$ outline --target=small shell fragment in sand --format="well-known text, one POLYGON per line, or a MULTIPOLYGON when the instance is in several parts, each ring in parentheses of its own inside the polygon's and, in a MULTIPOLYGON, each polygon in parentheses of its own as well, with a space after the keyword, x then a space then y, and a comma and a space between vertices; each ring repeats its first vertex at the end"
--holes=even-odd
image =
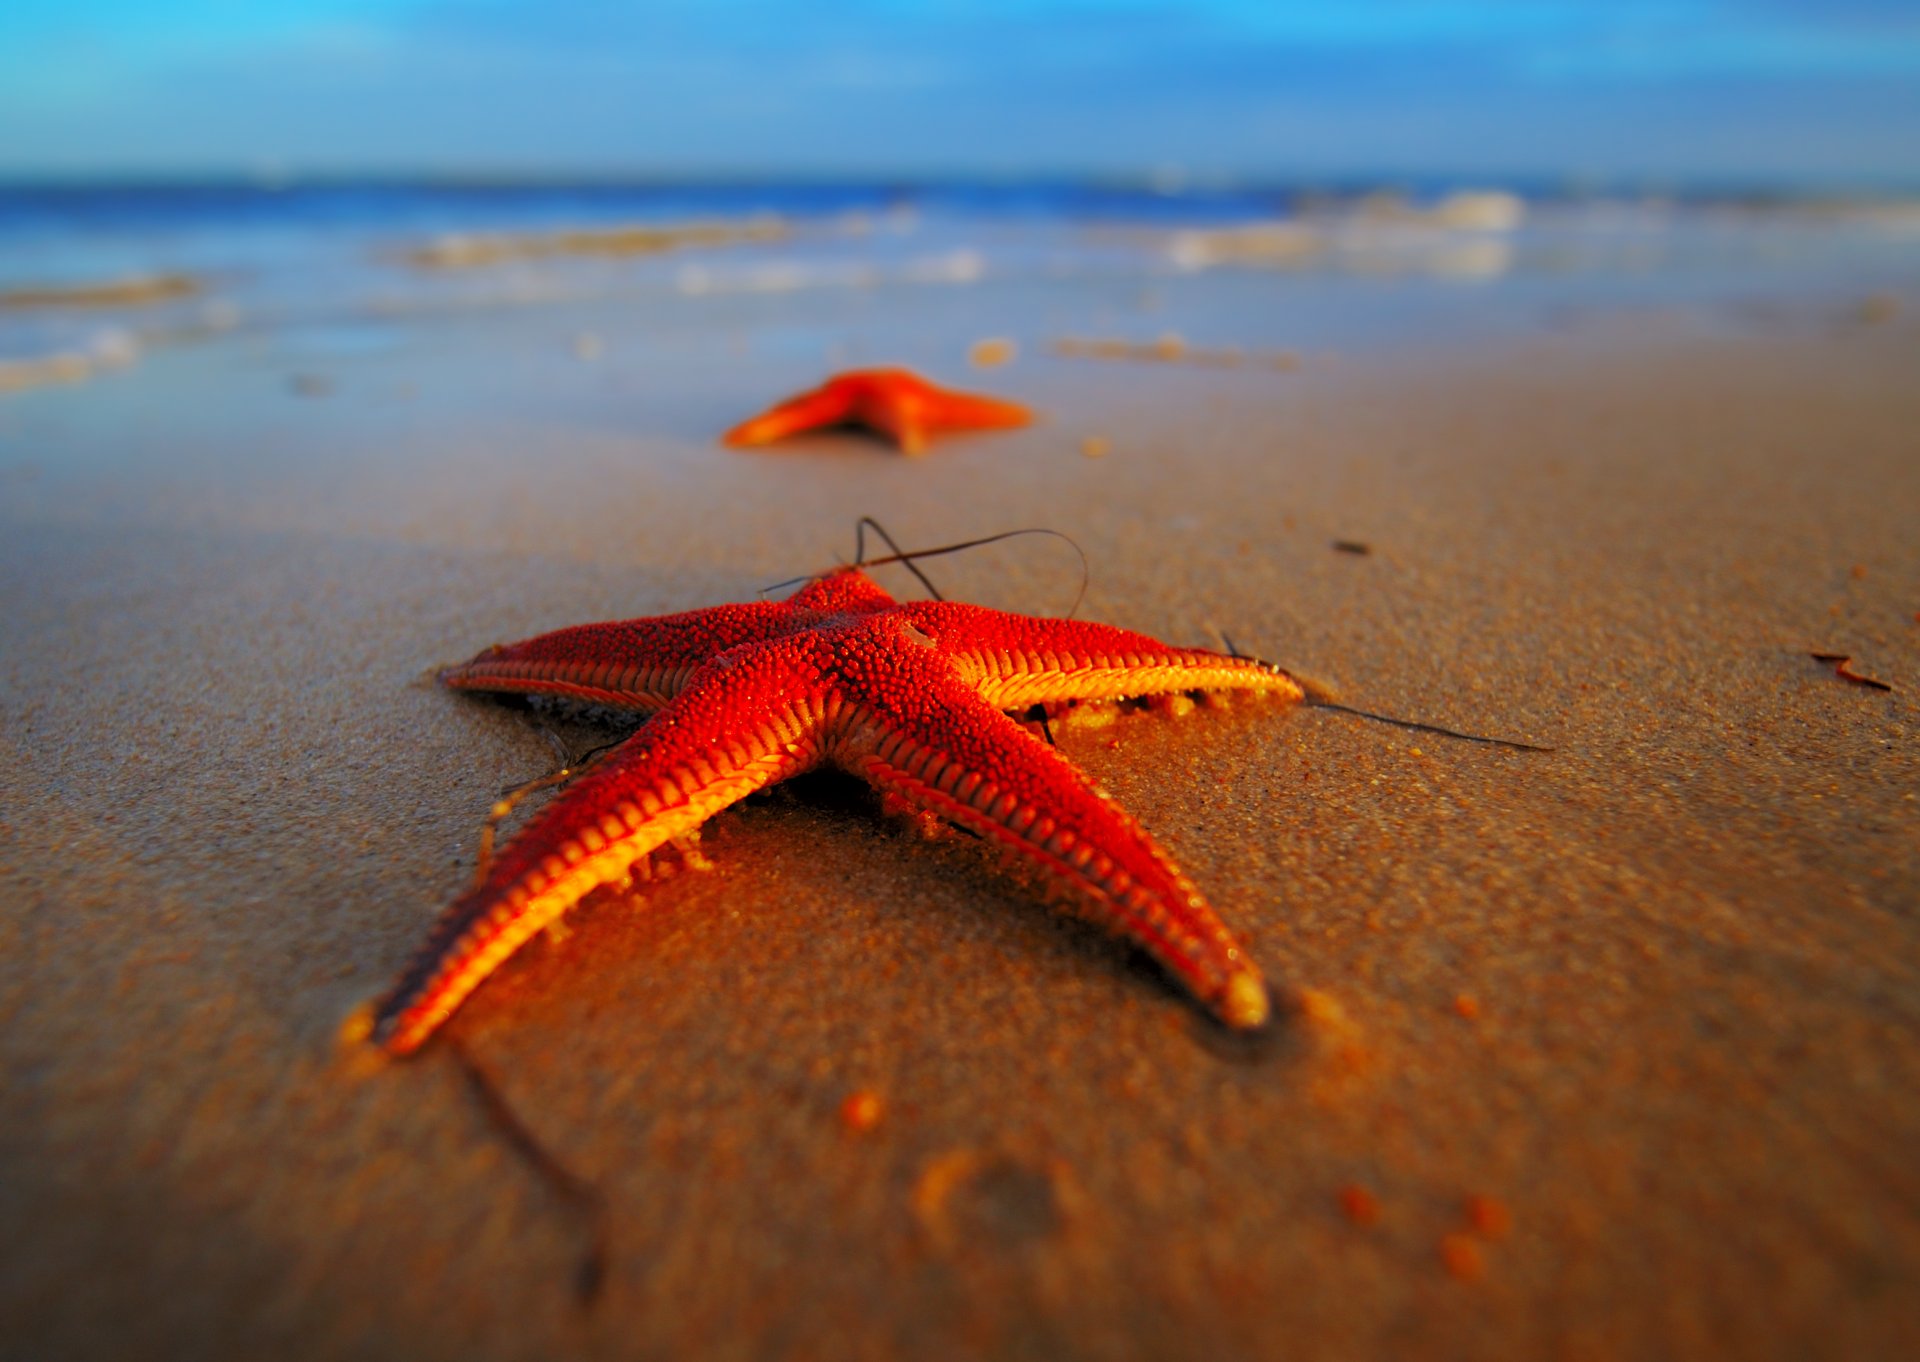
POLYGON ((1470 1020, 1477 1019, 1481 1013, 1480 1002, 1471 994, 1462 993, 1457 995, 1453 1001, 1452 1007, 1458 1016, 1470 1020))
POLYGON ((984 368, 997 367, 1009 363, 1017 356, 1018 348, 1016 341, 1002 337, 978 339, 970 348, 968 354, 970 363, 976 367, 984 368))

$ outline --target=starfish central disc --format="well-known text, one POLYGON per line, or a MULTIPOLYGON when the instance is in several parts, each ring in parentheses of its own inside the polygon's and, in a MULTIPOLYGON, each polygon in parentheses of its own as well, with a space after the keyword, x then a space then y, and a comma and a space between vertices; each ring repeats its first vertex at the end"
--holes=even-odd
POLYGON ((636 732, 532 819, 491 864, 482 883, 449 906, 408 968, 373 1012, 371 1038, 394 1055, 415 1051, 506 957, 595 888, 626 879, 635 863, 755 790, 823 764, 843 768, 899 801, 969 829, 1057 887, 1085 916, 1138 945, 1226 1024, 1243 1029, 1264 1023, 1270 1006, 1260 974, 1198 890, 1137 822, 1053 749, 1006 715, 1039 704, 1215 689, 1265 692, 1292 703, 1303 696, 1292 676, 1255 659, 1176 647, 1119 628, 1006 613, 954 602, 899 603, 856 568, 817 578, 791 598, 564 629, 486 651, 440 678, 456 689, 541 694, 652 713, 636 732))

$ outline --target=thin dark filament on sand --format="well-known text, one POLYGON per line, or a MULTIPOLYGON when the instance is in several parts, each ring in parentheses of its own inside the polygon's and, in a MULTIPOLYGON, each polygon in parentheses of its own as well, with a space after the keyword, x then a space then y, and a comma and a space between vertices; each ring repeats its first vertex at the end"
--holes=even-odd
MULTIPOLYGON (((1517 741, 1463 732, 1432 724, 1375 713, 1336 702, 1313 693, 1309 688, 1303 702, 1310 707, 1330 710, 1414 731, 1425 732, 1452 739, 1522 751, 1550 753, 1554 748, 1517 741)), ((1222 631, 1221 636, 1231 656, 1254 661, 1262 661, 1241 651, 1230 636, 1222 631)))
POLYGON ((582 1309, 594 1306, 604 1286, 610 1253, 605 1201, 598 1188, 571 1170, 552 1153, 507 1101, 492 1078, 454 1035, 445 1037, 467 1080, 469 1088, 493 1128, 507 1144, 561 1200, 571 1212, 585 1223, 588 1245, 575 1274, 574 1294, 582 1309))
POLYGON ((1305 703, 1310 707, 1330 710, 1415 731, 1425 732, 1452 739, 1528 752, 1549 753, 1556 750, 1550 747, 1452 730, 1441 726, 1374 713, 1331 701, 1309 697, 1305 703))

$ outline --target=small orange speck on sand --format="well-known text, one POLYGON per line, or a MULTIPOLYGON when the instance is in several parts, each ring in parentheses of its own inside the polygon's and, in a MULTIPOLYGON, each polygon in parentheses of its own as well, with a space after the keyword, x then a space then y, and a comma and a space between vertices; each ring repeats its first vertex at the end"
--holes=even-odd
POLYGON ((1339 1189, 1338 1196, 1342 1211, 1351 1222, 1360 1226, 1371 1226, 1377 1223, 1380 1217, 1380 1206, 1377 1198, 1369 1189, 1357 1184, 1346 1184, 1339 1189))
POLYGON ((860 1135, 871 1131, 879 1124, 884 1114, 884 1104, 878 1095, 868 1090, 859 1090, 848 1095, 840 1106, 840 1118, 845 1129, 860 1135))
POLYGON ((1186 356, 1187 344, 1183 336, 1176 332, 1166 332, 1156 339, 1151 350, 1152 355, 1159 359, 1170 361, 1178 360, 1186 356))
POLYGON ((1084 457, 1091 458, 1103 457, 1110 452, 1111 444, 1107 437, 1099 435, 1088 435, 1081 441, 1080 450, 1084 457))
POLYGON ((1504 1238, 1512 1229, 1512 1216, 1507 1207, 1497 1199, 1486 1195, 1476 1194, 1468 1197, 1465 1204, 1467 1220, 1474 1232, 1488 1240, 1498 1240, 1504 1238))
POLYGON ((343 1048, 361 1045, 371 1037, 375 1018, 375 1006, 371 1003, 363 1003, 353 1009, 343 1021, 338 1032, 339 1041, 343 1048))
POLYGON ((1456 996, 1452 1005, 1454 1010, 1460 1017, 1471 1020, 1479 1017, 1481 1013, 1481 1007, 1479 1001, 1473 995, 1462 993, 1456 996))
POLYGON ((974 366, 983 368, 996 367, 1006 364, 1015 358, 1018 352, 1018 346, 1013 340, 1001 337, 995 337, 977 340, 969 349, 969 360, 974 366))
POLYGON ((1439 1243, 1439 1253, 1444 1266, 1451 1275, 1462 1281, 1477 1281, 1484 1273, 1484 1259, 1478 1244, 1465 1234, 1456 1233, 1444 1236, 1439 1243))
POLYGON ((1297 1002, 1301 1013, 1311 1021, 1324 1026, 1337 1027, 1347 1025, 1347 1016, 1340 1004, 1331 994, 1315 989, 1300 989, 1297 995, 1297 1002))
POLYGON ((1867 575, 1867 570, 1865 566, 1861 564, 1856 564, 1851 567, 1850 572, 1851 577, 1857 580, 1864 579, 1867 575))

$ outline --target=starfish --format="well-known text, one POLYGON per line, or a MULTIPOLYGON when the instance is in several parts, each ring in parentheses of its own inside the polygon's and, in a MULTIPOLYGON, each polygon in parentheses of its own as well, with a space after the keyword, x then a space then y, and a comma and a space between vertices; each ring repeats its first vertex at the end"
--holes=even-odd
POLYGON ((855 370, 834 376, 820 387, 788 399, 729 431, 722 440, 738 448, 764 445, 816 428, 849 425, 862 425, 892 438, 904 454, 923 454, 930 436, 941 431, 1022 427, 1033 419, 1028 409, 1013 403, 939 387, 903 368, 855 370))
POLYGON ((649 719, 531 820, 492 862, 478 885, 448 907, 403 975, 371 1012, 370 1038, 394 1056, 416 1051, 502 961, 598 886, 625 881, 643 858, 752 792, 812 768, 834 765, 865 779, 892 802, 967 828, 1032 870, 1088 918, 1140 947, 1230 1028, 1257 1028, 1271 1010, 1261 974, 1195 886, 1133 818, 1054 749, 1007 715, 1033 706, 1214 689, 1259 691, 1291 703, 1304 698, 1299 683, 1275 666, 1248 657, 1175 647, 1117 627, 1020 615, 949 601, 899 603, 858 568, 841 568, 814 579, 785 601, 734 604, 663 616, 577 626, 488 650, 440 676, 453 689, 537 694, 652 714, 649 719))

